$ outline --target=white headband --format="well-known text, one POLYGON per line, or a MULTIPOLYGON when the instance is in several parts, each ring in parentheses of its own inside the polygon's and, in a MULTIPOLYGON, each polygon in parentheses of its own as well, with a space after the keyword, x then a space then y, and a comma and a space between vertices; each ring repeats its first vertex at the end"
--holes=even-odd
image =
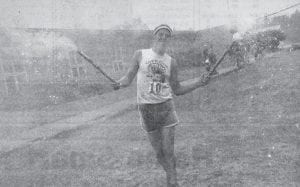
POLYGON ((163 24, 158 26, 154 29, 153 34, 154 36, 159 30, 164 29, 168 30, 172 36, 172 32, 173 32, 171 28, 167 25, 165 24, 163 24))

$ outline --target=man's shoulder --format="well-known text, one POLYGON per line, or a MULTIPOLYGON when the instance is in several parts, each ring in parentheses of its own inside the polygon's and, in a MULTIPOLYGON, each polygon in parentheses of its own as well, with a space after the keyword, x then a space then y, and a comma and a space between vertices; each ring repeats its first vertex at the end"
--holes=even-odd
POLYGON ((151 51, 151 48, 141 48, 143 49, 138 49, 135 51, 141 51, 139 52, 147 51, 151 51))
POLYGON ((141 54, 144 50, 145 49, 138 49, 133 53, 137 54, 141 54))
POLYGON ((170 56, 171 67, 175 68, 173 67, 177 68, 178 67, 178 63, 177 62, 174 58, 170 56))
POLYGON ((168 58, 172 61, 175 59, 170 55, 171 54, 166 53, 165 52, 165 56, 168 58))
POLYGON ((135 51, 135 54, 141 57, 144 53, 146 56, 146 54, 151 52, 151 48, 149 49, 139 49, 135 51))
POLYGON ((142 50, 138 49, 140 50, 136 50, 134 53, 133 57, 133 61, 136 65, 140 65, 139 64, 142 59, 142 53, 143 55, 142 50))
POLYGON ((134 52, 134 56, 140 58, 142 56, 143 52, 144 49, 139 49, 134 52))

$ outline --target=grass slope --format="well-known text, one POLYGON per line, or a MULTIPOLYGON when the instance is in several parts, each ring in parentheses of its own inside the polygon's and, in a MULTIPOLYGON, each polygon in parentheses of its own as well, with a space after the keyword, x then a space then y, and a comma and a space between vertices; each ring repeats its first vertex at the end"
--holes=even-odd
MULTIPOLYGON (((299 62, 300 52, 279 52, 270 57, 266 58, 236 73, 185 96, 176 98, 177 111, 180 117, 181 123, 177 128, 176 135, 175 150, 177 158, 178 177, 180 186, 300 186, 299 175, 299 147, 300 143, 299 114, 299 62)), ((37 141, 25 147, 0 155, 0 186, 131 186, 164 186, 164 173, 156 161, 146 135, 139 126, 137 112, 133 111, 118 117, 104 124, 95 121, 91 128, 73 132, 67 136, 45 141, 37 141)), ((183 74, 183 79, 200 73, 195 72, 190 74, 183 74)))

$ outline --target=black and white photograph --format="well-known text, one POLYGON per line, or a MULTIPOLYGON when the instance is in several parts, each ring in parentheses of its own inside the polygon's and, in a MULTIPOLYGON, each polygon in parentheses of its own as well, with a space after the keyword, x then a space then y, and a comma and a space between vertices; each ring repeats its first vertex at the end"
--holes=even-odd
POLYGON ((255 187, 300 187, 300 0, 0 0, 0 187, 255 187))

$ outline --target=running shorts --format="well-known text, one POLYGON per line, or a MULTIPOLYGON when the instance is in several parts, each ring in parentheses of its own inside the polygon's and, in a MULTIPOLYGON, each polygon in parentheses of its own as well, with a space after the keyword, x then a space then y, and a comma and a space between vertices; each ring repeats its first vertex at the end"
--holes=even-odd
POLYGON ((138 105, 138 109, 140 114, 141 122, 143 128, 146 132, 150 132, 166 127, 171 127, 176 125, 179 123, 177 115, 175 109, 173 100, 168 100, 164 102, 156 104, 140 104, 138 105))

